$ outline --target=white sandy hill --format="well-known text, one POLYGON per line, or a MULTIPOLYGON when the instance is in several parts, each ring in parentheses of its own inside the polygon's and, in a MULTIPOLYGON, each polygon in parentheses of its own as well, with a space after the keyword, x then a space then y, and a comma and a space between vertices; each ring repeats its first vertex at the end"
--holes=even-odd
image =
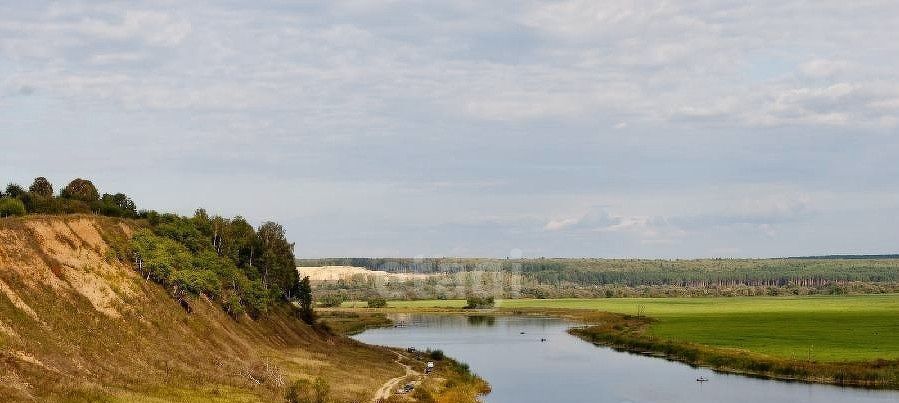
POLYGON ((297 267, 300 278, 308 276, 311 282, 336 282, 340 280, 347 280, 359 276, 364 278, 370 276, 386 282, 414 280, 419 279, 427 279, 430 275, 415 273, 392 273, 384 271, 372 270, 363 267, 347 266, 319 266, 315 267, 297 267))

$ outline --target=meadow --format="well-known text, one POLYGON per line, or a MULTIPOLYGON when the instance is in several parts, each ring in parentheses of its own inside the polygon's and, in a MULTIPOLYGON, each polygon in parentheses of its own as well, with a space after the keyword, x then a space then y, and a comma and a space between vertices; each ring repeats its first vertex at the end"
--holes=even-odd
MULTIPOLYGON (((880 359, 899 360, 899 294, 881 295, 780 297, 686 298, 616 298, 594 299, 521 299, 497 301, 497 307, 507 309, 584 309, 650 317, 652 321, 647 333, 659 339, 694 343, 721 348, 746 350, 772 357, 794 360, 837 362, 866 361, 880 359)), ((459 308, 465 306, 465 300, 428 300, 424 301, 390 301, 387 307, 396 309, 459 308)), ((343 306, 352 307, 355 303, 349 302, 343 306)))

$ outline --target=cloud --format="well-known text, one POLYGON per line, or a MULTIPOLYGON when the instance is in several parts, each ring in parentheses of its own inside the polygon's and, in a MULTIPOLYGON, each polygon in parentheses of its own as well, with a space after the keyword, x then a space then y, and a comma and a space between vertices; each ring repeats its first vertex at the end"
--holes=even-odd
POLYGON ((822 245, 882 245, 899 235, 878 217, 899 216, 896 196, 880 190, 899 187, 898 144, 893 132, 899 124, 899 48, 896 3, 874 2, 860 8, 844 2, 797 3, 766 0, 752 4, 724 1, 691 3, 575 0, 518 2, 337 1, 316 3, 256 2, 252 6, 202 0, 198 2, 8 2, 0 6, 0 116, 6 151, 0 169, 25 181, 44 171, 91 174, 162 210, 203 184, 202 201, 222 204, 238 188, 272 195, 261 205, 251 202, 224 206, 254 216, 290 215, 301 254, 383 251, 400 254, 451 250, 506 254, 512 248, 539 254, 674 256, 732 250, 762 255, 822 245), (384 237, 358 236, 360 228, 371 229, 384 237), (40 162, 28 157, 38 148, 48 156, 40 162), (159 186, 136 186, 143 181, 158 181, 159 186))
POLYGON ((839 60, 813 59, 799 65, 799 70, 806 75, 815 78, 829 77, 839 73, 841 73, 849 69, 850 65, 848 62, 839 60))
MULTIPOLYGON (((896 75, 884 66, 858 62, 864 55, 858 47, 833 48, 871 30, 865 25, 848 25, 834 37, 834 45, 822 45, 798 22, 781 16, 786 13, 803 19, 802 7, 748 7, 724 2, 690 6, 663 2, 596 2, 573 0, 558 2, 535 2, 510 11, 490 3, 422 6, 399 1, 375 5, 364 2, 336 2, 330 6, 283 8, 263 4, 252 10, 232 10, 217 4, 206 7, 177 7, 163 11, 147 2, 127 9, 115 4, 64 5, 54 4, 0 24, 0 48, 13 59, 63 62, 65 70, 42 67, 39 75, 66 80, 98 73, 130 74, 131 86, 102 88, 98 93, 112 95, 127 106, 223 109, 258 105, 259 94, 279 105, 293 105, 302 110, 332 108, 349 115, 361 107, 370 111, 364 119, 383 120, 382 106, 395 110, 408 101, 440 113, 484 120, 522 124, 545 119, 587 120, 628 115, 628 122, 686 122, 746 127, 784 125, 837 126, 860 124, 876 127, 891 126, 894 111, 882 109, 899 97, 899 88, 884 88, 870 78, 896 75), (746 79, 745 67, 756 65, 759 57, 793 65, 794 75, 776 75, 757 83, 746 79), (807 44, 809 56, 795 62, 783 54, 788 48, 775 31, 807 44), (469 55, 473 47, 490 46, 484 35, 504 32, 522 52, 508 52, 508 41, 469 55), (844 50, 840 59, 816 56, 832 48, 844 50), (831 90, 849 85, 854 92, 834 99, 831 90), (389 18, 402 18, 405 28, 384 23, 389 18), (417 14, 395 14, 411 7, 417 14), (214 80, 227 80, 227 90, 214 80), (762 52, 760 44, 772 45, 762 52)), ((839 26, 847 20, 816 15, 820 26, 839 26)), ((334 118, 329 112, 317 117, 319 127, 334 118)))
POLYGON ((550 231, 556 231, 568 228, 576 225, 580 223, 579 218, 564 218, 560 219, 552 219, 545 224, 544 229, 550 231))
POLYGON ((603 207, 591 207, 584 212, 573 216, 555 218, 548 220, 543 227, 543 231, 556 232, 564 232, 568 234, 575 234, 581 236, 615 236, 634 237, 641 245, 673 244, 686 232, 669 224, 667 218, 633 215, 625 215, 614 213, 603 207))
POLYGON ((144 53, 138 52, 120 52, 116 53, 110 53, 98 54, 91 56, 91 63, 100 65, 126 63, 136 62, 145 60, 148 56, 144 53))
POLYGON ((543 231, 573 234, 619 235, 637 238, 642 245, 669 245, 677 242, 688 235, 720 230, 741 230, 746 228, 770 238, 777 237, 777 227, 811 219, 817 213, 810 195, 785 191, 775 188, 747 187, 729 194, 722 194, 723 199, 705 201, 710 205, 703 208, 701 212, 695 213, 683 208, 662 214, 625 214, 617 213, 604 206, 593 206, 575 214, 559 215, 545 221, 543 231), (754 195, 749 195, 742 192, 748 192, 754 195))
POLYGON ((70 27, 73 31, 99 39, 119 41, 134 38, 139 38, 149 45, 158 46, 177 46, 191 31, 191 23, 185 19, 162 12, 142 10, 126 10, 121 16, 121 21, 110 21, 102 19, 88 17, 70 25, 64 24, 59 27, 63 30, 70 27))
POLYGON ((776 196, 765 199, 744 199, 736 202, 728 208, 708 212, 698 215, 687 215, 669 218, 670 221, 683 228, 700 230, 712 226, 720 226, 749 225, 768 230, 775 225, 793 222, 811 217, 813 210, 806 199, 780 199, 776 196))

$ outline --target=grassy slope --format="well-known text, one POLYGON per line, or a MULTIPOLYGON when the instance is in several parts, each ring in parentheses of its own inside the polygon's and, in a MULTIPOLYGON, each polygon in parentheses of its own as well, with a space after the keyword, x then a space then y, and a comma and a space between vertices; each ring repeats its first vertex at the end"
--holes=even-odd
MULTIPOLYGON (((809 297, 697 298, 650 298, 531 300, 501 300, 497 306, 504 308, 546 308, 589 309, 635 315, 640 308, 644 314, 658 320, 649 329, 650 334, 661 338, 692 342, 719 347, 743 349, 776 357, 828 361, 856 361, 879 359, 899 359, 899 294, 883 295, 809 297)), ((464 301, 452 300, 448 301, 391 301, 388 306, 414 308, 435 307, 463 307, 464 301)))
POLYGON ((291 307, 284 306, 255 321, 247 317, 233 320, 216 304, 202 298, 193 300, 193 312, 188 314, 160 286, 138 277, 129 266, 115 259, 111 245, 126 238, 134 223, 89 216, 0 218, 0 401, 178 401, 241 402, 280 401, 286 384, 298 378, 322 377, 330 382, 335 401, 365 401, 385 381, 402 373, 393 352, 317 331, 295 319, 291 307))

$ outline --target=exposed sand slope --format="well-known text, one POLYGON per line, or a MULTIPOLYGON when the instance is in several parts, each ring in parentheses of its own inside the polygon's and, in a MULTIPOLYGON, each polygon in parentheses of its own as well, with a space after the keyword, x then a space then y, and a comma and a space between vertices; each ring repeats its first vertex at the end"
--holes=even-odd
POLYGON ((285 305, 259 319, 228 317, 217 303, 202 296, 192 300, 193 313, 187 314, 162 286, 138 277, 127 260, 128 239, 140 222, 90 216, 33 216, 0 219, 0 401, 105 401, 116 397, 130 402, 151 397, 164 401, 195 401, 224 393, 249 397, 242 401, 280 401, 286 384, 293 380, 320 376, 329 381, 337 401, 368 400, 385 381, 402 373, 389 350, 361 345, 351 340, 319 332, 297 320, 292 307, 285 305))
POLYGON ((344 279, 348 279, 354 276, 371 276, 388 281, 402 281, 428 278, 429 274, 407 273, 391 273, 384 271, 380 271, 370 270, 364 267, 344 266, 320 266, 316 267, 296 267, 301 277, 308 276, 312 282, 335 282, 344 279))

